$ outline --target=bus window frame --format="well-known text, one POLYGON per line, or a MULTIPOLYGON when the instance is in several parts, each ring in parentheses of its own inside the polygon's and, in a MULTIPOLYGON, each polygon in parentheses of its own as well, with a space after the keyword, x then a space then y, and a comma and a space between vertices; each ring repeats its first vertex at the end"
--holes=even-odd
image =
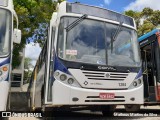
POLYGON ((50 57, 49 70, 49 74, 48 85, 47 89, 48 87, 47 92, 47 102, 52 102, 52 91, 53 79, 55 78, 51 77, 53 78, 49 78, 53 75, 54 69, 54 56, 53 56, 55 48, 54 50, 54 46, 55 36, 56 31, 56 27, 52 27, 51 30, 51 36, 50 40, 51 38, 50 52, 50 57), (51 94, 48 93, 48 92, 50 88, 51 94), (52 73, 51 71, 52 68, 52 73))

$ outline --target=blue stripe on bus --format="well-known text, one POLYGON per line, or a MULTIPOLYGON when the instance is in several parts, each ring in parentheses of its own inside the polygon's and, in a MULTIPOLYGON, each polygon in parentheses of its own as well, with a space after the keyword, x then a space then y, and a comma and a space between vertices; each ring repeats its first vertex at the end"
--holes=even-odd
POLYGON ((8 75, 6 79, 3 81, 9 81, 9 72, 8 75))
POLYGON ((137 79, 141 77, 142 77, 142 69, 140 69, 135 79, 137 79))
POLYGON ((10 57, 8 57, 8 58, 1 62, 0 61, 0 66, 2 66, 6 64, 9 64, 10 62, 10 57))
POLYGON ((118 48, 118 52, 120 52, 124 49, 126 49, 130 47, 132 45, 129 43, 124 46, 125 47, 118 48))
POLYGON ((54 56, 55 58, 54 67, 54 71, 59 70, 67 74, 71 75, 67 68, 64 66, 56 56, 54 56))
POLYGON ((149 32, 142 36, 138 38, 138 42, 140 42, 149 37, 155 34, 156 34, 156 32, 160 31, 160 29, 156 29, 152 30, 151 32, 149 32))
MULTIPOLYGON (((156 32, 160 31, 160 29, 156 29, 152 30, 151 32, 149 32, 142 36, 138 38, 138 42, 140 42, 153 35, 157 33, 156 32)), ((118 52, 120 52, 124 49, 125 49, 129 48, 131 44, 129 43, 124 46, 120 48, 118 48, 118 52)))

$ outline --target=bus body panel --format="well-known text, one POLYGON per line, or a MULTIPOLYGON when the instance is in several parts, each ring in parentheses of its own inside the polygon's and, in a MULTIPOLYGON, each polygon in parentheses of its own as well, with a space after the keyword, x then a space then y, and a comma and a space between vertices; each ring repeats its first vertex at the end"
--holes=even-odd
POLYGON ((10 65, 11 61, 10 57, 6 57, 8 58, 1 58, 0 61, 0 68, 2 71, 2 67, 5 66, 9 69, 5 72, 3 72, 3 73, 0 77, 0 96, 4 96, 0 99, 0 111, 5 111, 6 109, 8 98, 10 87, 11 79, 10 81, 11 73, 11 63, 10 65))
POLYGON ((52 105, 94 105, 99 105, 104 104, 102 105, 109 104, 123 104, 143 104, 143 96, 137 96, 137 94, 138 92, 143 93, 143 84, 139 87, 134 89, 128 90, 104 90, 88 89, 73 87, 66 85, 58 81, 55 81, 52 88, 53 92, 52 90, 53 95, 52 99, 53 99, 52 105), (99 96, 100 93, 114 93, 117 98, 111 99, 100 99, 99 96), (78 98, 78 100, 77 102, 73 101, 74 98, 78 98), (135 98, 134 102, 133 100, 132 102, 131 98, 135 98), (94 97, 92 98, 86 98, 90 96, 94 97), (91 102, 95 100, 98 100, 95 102, 91 102), (107 102, 108 100, 110 102, 107 102), (105 100, 106 102, 104 102, 105 100), (97 98, 94 98, 95 97, 97 98), (121 98, 118 98, 119 97, 121 98))
POLYGON ((8 94, 9 93, 9 86, 10 86, 10 83, 8 81, 3 81, 0 83, 0 95, 2 98, 0 99, 0 111, 5 111, 6 110, 6 106, 7 106, 8 94), (2 97, 3 96, 3 97, 2 97))
POLYGON ((92 71, 76 69, 69 69, 70 72, 80 84, 82 87, 87 88, 92 88, 109 89, 125 89, 129 88, 129 87, 135 78, 136 78, 137 74, 138 73, 131 73, 133 72, 128 73, 114 72, 110 72, 96 71, 92 71), (85 81, 89 83, 88 84, 84 84, 85 81), (122 85, 121 87, 120 83, 121 85, 123 82, 124 86, 122 85), (101 75, 95 75, 97 74, 103 74, 101 75), (112 75, 112 74, 116 74, 117 75, 112 75), (114 81, 114 85, 113 83, 114 81))

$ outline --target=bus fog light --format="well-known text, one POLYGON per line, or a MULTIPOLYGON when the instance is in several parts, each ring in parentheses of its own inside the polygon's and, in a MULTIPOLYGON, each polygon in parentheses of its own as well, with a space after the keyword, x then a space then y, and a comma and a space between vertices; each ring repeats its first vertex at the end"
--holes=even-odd
POLYGON ((61 74, 63 75, 60 75, 60 80, 63 81, 67 79, 67 76, 65 74, 61 74))
POLYGON ((132 101, 135 101, 135 98, 133 97, 129 99, 132 101))
POLYGON ((73 84, 74 80, 75 79, 69 78, 68 81, 69 84, 73 84))
POLYGON ((138 79, 138 84, 141 84, 142 80, 141 82, 141 79, 138 79))
POLYGON ((137 82, 135 82, 137 81, 133 82, 133 86, 137 87, 135 86, 137 86, 137 82))
POLYGON ((73 103, 74 102, 76 102, 80 99, 76 97, 72 98, 73 103))

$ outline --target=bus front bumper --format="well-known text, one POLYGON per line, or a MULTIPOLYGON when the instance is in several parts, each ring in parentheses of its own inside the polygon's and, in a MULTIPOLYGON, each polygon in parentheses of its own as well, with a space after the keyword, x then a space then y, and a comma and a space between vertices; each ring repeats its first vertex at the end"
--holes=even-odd
POLYGON ((142 104, 144 103, 143 90, 143 84, 140 86, 136 88, 128 90, 103 90, 89 89, 74 87, 67 85, 56 80, 53 85, 52 88, 52 105, 112 105, 110 104, 115 105, 134 104, 142 104), (107 98, 109 99, 103 98, 99 98, 100 94, 114 94, 114 98, 107 98))

